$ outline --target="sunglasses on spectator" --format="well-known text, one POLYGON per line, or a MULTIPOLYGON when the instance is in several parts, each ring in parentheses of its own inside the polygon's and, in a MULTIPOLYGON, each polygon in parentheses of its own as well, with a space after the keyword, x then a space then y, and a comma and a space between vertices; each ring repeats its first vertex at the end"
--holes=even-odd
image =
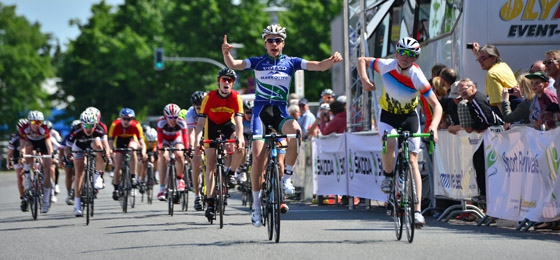
POLYGON ((417 58, 418 56, 419 55, 414 52, 409 50, 404 49, 401 49, 397 50, 397 52, 398 53, 402 56, 408 57, 411 58, 417 58))
POLYGON ((269 38, 265 40, 267 41, 265 42, 272 43, 270 44, 274 43, 278 44, 283 42, 285 40, 281 38, 269 38))
POLYGON ((485 57, 481 57, 476 60, 476 61, 481 62, 483 62, 491 56, 487 56, 485 57))
POLYGON ((543 61, 543 63, 545 66, 550 64, 554 64, 556 60, 552 59, 548 59, 550 60, 543 61))
POLYGON ((171 120, 176 119, 178 119, 178 116, 167 116, 167 119, 171 120))
POLYGON ((30 123, 36 125, 41 125, 42 123, 42 121, 40 120, 31 120, 30 123))
POLYGON ((128 117, 124 117, 120 119, 123 121, 131 121, 132 118, 128 117))
POLYGON ((227 77, 221 77, 220 80, 221 82, 226 83, 230 83, 234 82, 234 79, 227 77))
POLYGON ((82 126, 86 129, 91 129, 96 125, 94 124, 82 124, 82 126))

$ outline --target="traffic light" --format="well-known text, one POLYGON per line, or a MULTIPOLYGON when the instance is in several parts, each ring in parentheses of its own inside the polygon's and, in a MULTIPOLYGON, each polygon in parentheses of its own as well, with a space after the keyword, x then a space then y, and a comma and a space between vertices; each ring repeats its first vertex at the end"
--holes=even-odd
POLYGON ((165 66, 164 61, 165 54, 164 56, 164 49, 162 48, 156 48, 154 54, 154 69, 159 71, 164 70, 165 66))

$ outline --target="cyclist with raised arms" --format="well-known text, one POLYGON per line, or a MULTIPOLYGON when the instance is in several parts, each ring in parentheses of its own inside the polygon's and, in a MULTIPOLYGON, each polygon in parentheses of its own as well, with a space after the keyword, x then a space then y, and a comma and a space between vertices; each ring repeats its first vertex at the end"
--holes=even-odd
MULTIPOLYGON (((113 187, 114 185, 113 198, 115 201, 119 201, 119 194, 118 187, 121 180, 121 167, 123 163, 124 157, 123 151, 115 151, 114 148, 122 148, 141 149, 142 158, 146 160, 146 145, 144 142, 144 135, 142 127, 138 121, 134 119, 136 113, 130 108, 124 108, 119 113, 120 117, 113 121, 110 127, 108 135, 110 142, 111 149, 114 153, 114 172, 113 187)), ((138 160, 136 152, 130 152, 130 157, 131 159, 129 164, 132 182, 132 186, 135 187, 139 184, 136 179, 138 160)))
MULTIPOLYGON (((332 56, 321 61, 309 61, 299 57, 291 57, 282 53, 285 46, 286 28, 276 24, 266 26, 261 35, 267 53, 261 56, 247 58, 243 60, 233 58, 230 51, 235 47, 228 43, 226 34, 221 47, 225 63, 230 69, 241 70, 253 70, 255 82, 255 98, 252 119, 252 131, 254 135, 262 135, 267 134, 269 125, 278 132, 282 134, 296 134, 297 130, 301 131, 299 124, 287 112, 288 97, 291 80, 296 70, 324 71, 331 68, 334 64, 343 60, 340 52, 334 52, 332 56)), ((267 157, 263 139, 253 140, 252 149, 253 161, 251 174, 253 195, 252 224, 257 227, 262 226, 261 201, 260 191, 265 169, 264 165, 267 157)), ((293 194, 295 190, 291 178, 298 153, 297 141, 289 141, 287 151, 284 175, 282 179, 285 194, 293 194)), ((287 206, 282 202, 282 212, 287 212, 287 206)))
MULTIPOLYGON (((427 130, 434 132, 434 142, 437 142, 437 130, 442 114, 442 108, 430 84, 419 67, 415 62, 422 51, 419 42, 412 38, 404 37, 396 45, 396 59, 386 59, 370 57, 358 57, 357 71, 361 79, 362 87, 367 91, 376 90, 376 86, 368 79, 366 68, 370 67, 380 74, 383 82, 383 88, 380 102, 381 108, 378 126, 379 133, 386 131, 390 134, 396 134, 398 128, 413 133, 420 133, 420 120, 416 109, 419 103, 419 94, 425 97, 433 109, 433 119, 427 130)), ((382 161, 385 178, 381 186, 383 192, 390 193, 394 176, 393 170, 395 166, 397 139, 388 139, 386 152, 382 157, 382 161)), ((422 183, 418 163, 418 154, 421 142, 420 138, 410 138, 409 143, 409 157, 418 196, 422 194, 422 183)), ((421 206, 419 202, 414 206, 415 214, 415 222, 421 225, 425 225, 425 218, 420 214, 421 206)), ((422 201, 419 196, 418 201, 422 201)))
MULTIPOLYGON (((53 148, 51 140, 50 132, 44 123, 44 116, 42 112, 35 110, 28 112, 28 122, 21 128, 20 135, 20 143, 24 148, 24 154, 33 154, 33 151, 38 149, 42 155, 53 155, 53 148)), ((43 207, 40 213, 47 213, 50 207, 51 184, 52 164, 52 158, 43 158, 44 180, 50 180, 44 182, 43 190, 44 196, 43 207)), ((26 191, 31 187, 30 168, 34 158, 25 158, 23 167, 25 176, 24 187, 26 191)))
MULTIPOLYGON (((237 76, 234 70, 227 68, 223 68, 218 73, 217 77, 218 85, 218 89, 210 92, 206 95, 202 101, 201 108, 197 125, 195 129, 195 140, 200 140, 204 128, 204 140, 229 139, 238 139, 237 148, 233 152, 232 166, 239 167, 243 155, 241 151, 244 147, 245 141, 244 141, 242 120, 243 110, 243 102, 240 95, 232 88, 237 76)), ((214 175, 216 171, 217 155, 216 146, 210 145, 205 145, 206 167, 207 207, 205 216, 211 220, 214 216, 214 202, 215 190, 214 175)), ((200 143, 195 150, 197 157, 202 157, 200 143)), ((231 146, 227 150, 232 151, 231 146)))
MULTIPOLYGON (((157 126, 156 128, 157 134, 158 149, 161 149, 165 147, 171 147, 179 149, 185 149, 189 143, 188 138, 187 125, 185 120, 179 117, 181 108, 177 104, 170 103, 164 107, 163 112, 164 115, 157 120, 157 126)), ((162 201, 166 200, 165 188, 167 173, 169 158, 169 151, 159 151, 160 160, 157 166, 159 172, 160 186, 160 190, 158 194, 158 200, 162 201)), ((183 179, 184 157, 182 151, 175 151, 176 165, 177 190, 181 191, 185 189, 186 185, 183 179)))
MULTIPOLYGON (((88 147, 95 150, 103 150, 103 145, 102 138, 107 135, 104 129, 97 124, 97 119, 94 113, 90 110, 85 110, 80 116, 81 127, 72 131, 65 145, 65 149, 64 154, 69 155, 72 151, 73 160, 73 164, 75 168, 74 185, 74 214, 77 218, 83 216, 81 205, 81 195, 85 173, 86 157, 85 151, 88 147)), ((99 183, 101 173, 105 165, 103 157, 109 158, 109 152, 105 150, 105 154, 100 153, 96 153, 96 172, 94 175, 94 183, 99 183)))
MULTIPOLYGON (((187 111, 185 116, 187 124, 189 139, 189 143, 196 146, 196 144, 201 140, 196 140, 196 133, 195 129, 198 123, 198 115, 201 110, 202 101, 206 94, 204 91, 195 91, 191 96, 191 107, 187 111)), ((200 176, 201 169, 202 165, 202 156, 193 156, 191 160, 192 166, 192 180, 193 190, 195 194, 194 209, 197 211, 202 211, 203 208, 201 199, 200 176)))

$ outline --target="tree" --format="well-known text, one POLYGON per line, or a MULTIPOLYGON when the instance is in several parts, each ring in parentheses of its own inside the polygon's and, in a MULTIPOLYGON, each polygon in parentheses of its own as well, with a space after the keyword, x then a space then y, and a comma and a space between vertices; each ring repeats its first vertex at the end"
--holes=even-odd
MULTIPOLYGON (((142 120, 146 115, 160 115, 164 106, 172 102, 184 108, 190 107, 190 95, 195 91, 216 89, 216 74, 220 68, 207 63, 166 62, 164 71, 153 70, 153 50, 158 47, 164 48, 166 57, 205 57, 224 63, 220 47, 223 40, 223 35, 227 34, 230 42, 244 43, 245 47, 237 50, 237 56, 241 58, 265 54, 260 32, 269 24, 269 15, 262 10, 267 6, 260 0, 243 0, 239 6, 232 5, 231 1, 215 0, 127 0, 114 11, 103 1, 92 7, 93 15, 85 25, 75 22, 82 32, 75 41, 71 41, 60 68, 62 94, 59 98, 74 96, 75 100, 69 110, 76 114, 87 106, 97 106, 106 119, 115 117, 121 107, 132 107, 142 120)), ((319 60, 329 57, 331 53, 328 47, 330 39, 330 19, 339 12, 332 6, 342 5, 333 1, 312 0, 309 4, 286 1, 293 6, 284 18, 291 36, 287 51, 290 55, 319 60)), ((330 73, 311 73, 305 76, 308 92, 318 88, 317 98, 322 88, 330 85, 330 73)), ((239 71, 239 77, 244 80, 250 75, 249 71, 239 71)))
POLYGON ((0 115, 0 125, 8 125, 9 129, 14 130, 18 118, 27 116, 27 111, 36 109, 48 114, 45 109, 50 109, 50 101, 47 93, 42 89, 41 85, 48 78, 54 76, 55 69, 51 64, 50 52, 52 47, 49 43, 52 35, 40 33, 40 24, 31 24, 23 17, 15 15, 15 6, 4 6, 0 3, 0 115))

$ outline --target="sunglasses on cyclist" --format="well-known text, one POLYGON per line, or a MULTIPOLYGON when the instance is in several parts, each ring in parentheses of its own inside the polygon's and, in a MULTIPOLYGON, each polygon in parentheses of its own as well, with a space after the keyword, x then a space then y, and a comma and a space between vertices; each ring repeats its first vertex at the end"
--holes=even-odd
POLYGON ((201 106, 194 106, 195 111, 196 110, 200 110, 201 108, 201 106))
POLYGON ((418 56, 419 55, 414 52, 409 50, 404 49, 401 49, 397 50, 397 52, 398 53, 402 56, 408 57, 411 58, 417 58, 418 56))
POLYGON ((128 117, 124 117, 120 119, 123 121, 131 121, 132 118, 128 117))
POLYGON ((227 77, 221 77, 220 80, 221 82, 226 83, 230 83, 234 82, 234 79, 227 77))
POLYGON ((167 116, 167 119, 171 120, 176 119, 178 119, 178 116, 167 116))
POLYGON ((266 39, 266 43, 267 42, 272 44, 273 43, 279 44, 283 42, 285 40, 282 38, 270 38, 266 39))
POLYGON ((41 125, 42 123, 42 121, 40 120, 31 120, 30 123, 34 125, 41 125))
POLYGON ((252 111, 248 110, 247 111, 246 109, 245 114, 251 115, 252 113, 252 111))
POLYGON ((86 129, 91 129, 95 126, 95 122, 94 124, 82 124, 82 126, 86 129))

